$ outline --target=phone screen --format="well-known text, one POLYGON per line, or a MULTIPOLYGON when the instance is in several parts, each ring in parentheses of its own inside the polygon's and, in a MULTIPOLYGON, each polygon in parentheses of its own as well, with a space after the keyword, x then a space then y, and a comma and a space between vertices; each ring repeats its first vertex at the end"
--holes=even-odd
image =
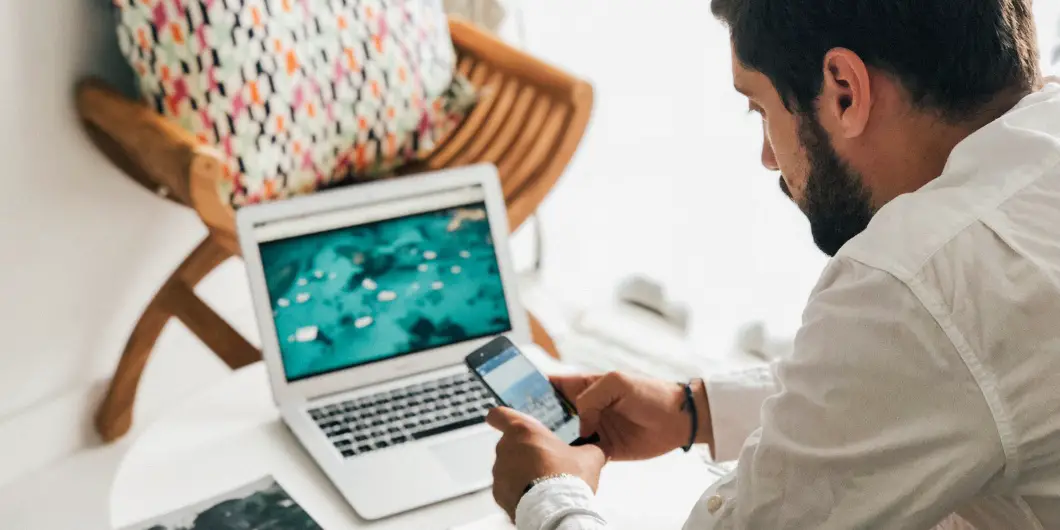
POLYGON ((572 443, 578 438, 579 430, 578 418, 568 404, 556 391, 548 380, 514 345, 505 339, 498 351, 495 347, 492 355, 480 355, 479 359, 474 359, 475 353, 469 359, 469 365, 504 405, 536 418, 567 443, 572 443))

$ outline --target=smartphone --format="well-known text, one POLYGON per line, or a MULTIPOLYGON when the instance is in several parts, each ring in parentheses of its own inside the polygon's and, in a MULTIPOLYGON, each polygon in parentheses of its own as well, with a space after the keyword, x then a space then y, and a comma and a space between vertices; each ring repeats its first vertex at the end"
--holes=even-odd
POLYGON ((592 443, 592 439, 580 439, 580 423, 574 408, 518 348, 506 337, 500 336, 465 357, 470 370, 493 394, 500 404, 529 415, 540 421, 566 443, 573 445, 592 443))

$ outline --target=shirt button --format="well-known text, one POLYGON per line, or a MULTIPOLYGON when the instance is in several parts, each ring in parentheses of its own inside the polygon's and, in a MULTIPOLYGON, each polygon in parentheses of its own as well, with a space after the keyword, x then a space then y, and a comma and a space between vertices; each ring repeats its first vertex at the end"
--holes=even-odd
POLYGON ((712 495, 707 501, 706 506, 709 513, 712 514, 716 513, 723 505, 725 501, 724 498, 719 495, 712 495))

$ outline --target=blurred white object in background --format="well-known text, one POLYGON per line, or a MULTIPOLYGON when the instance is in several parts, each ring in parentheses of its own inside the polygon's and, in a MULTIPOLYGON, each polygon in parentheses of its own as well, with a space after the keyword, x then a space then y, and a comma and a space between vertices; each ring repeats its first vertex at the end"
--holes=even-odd
POLYGON ((786 338, 770 337, 765 323, 757 321, 746 324, 738 330, 735 345, 738 350, 750 356, 769 362, 773 361, 790 354, 793 349, 793 338, 786 338))
POLYGON ((639 307, 657 315, 683 334, 687 334, 689 321, 689 310, 685 305, 669 300, 663 287, 660 283, 649 279, 643 276, 633 276, 621 282, 616 293, 619 301, 639 307))
POLYGON ((734 351, 701 351, 687 335, 691 313, 685 305, 672 301, 658 282, 643 276, 633 276, 620 283, 613 300, 570 314, 570 328, 556 335, 557 346, 566 362, 592 372, 621 371, 647 376, 680 381, 718 372, 726 372, 764 363, 784 353, 780 342, 767 339, 762 325, 753 325, 736 338, 734 351))

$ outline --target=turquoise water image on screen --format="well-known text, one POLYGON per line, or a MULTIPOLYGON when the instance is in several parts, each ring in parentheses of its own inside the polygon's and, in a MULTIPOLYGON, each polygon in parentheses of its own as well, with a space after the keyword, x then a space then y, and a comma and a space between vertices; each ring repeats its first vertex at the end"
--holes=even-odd
POLYGON ((410 216, 263 243, 260 250, 286 377, 291 381, 415 352, 506 332, 511 328, 502 282, 483 202, 410 216))

